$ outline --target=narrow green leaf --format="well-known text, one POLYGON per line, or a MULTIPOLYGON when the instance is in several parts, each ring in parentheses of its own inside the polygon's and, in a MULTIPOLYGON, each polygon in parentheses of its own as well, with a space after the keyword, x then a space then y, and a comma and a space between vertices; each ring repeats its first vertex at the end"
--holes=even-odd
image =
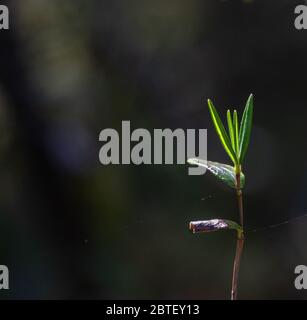
POLYGON ((227 121, 228 125, 229 133, 230 138, 232 147, 236 155, 235 137, 234 134, 234 130, 233 123, 230 110, 227 110, 227 121))
MULTIPOLYGON (((221 180, 226 184, 231 187, 235 189, 236 189, 236 176, 234 168, 232 166, 215 162, 207 161, 200 159, 194 158, 190 158, 192 159, 188 159, 188 163, 194 165, 196 165, 204 167, 208 170, 214 175, 221 180)), ((241 171, 240 180, 241 188, 243 188, 245 183, 245 177, 243 173, 241 171)))
POLYGON ((189 224, 189 230, 193 233, 205 233, 226 229, 233 229, 237 231, 239 233, 243 231, 241 226, 235 222, 231 220, 221 219, 210 219, 212 220, 191 221, 189 224))
POLYGON ((237 111, 235 110, 234 109, 233 118, 234 135, 235 139, 235 150, 238 158, 239 152, 239 129, 238 120, 237 111))
POLYGON ((214 124, 215 128, 223 146, 229 156, 233 162, 234 164, 238 164, 238 159, 233 149, 230 141, 222 122, 211 100, 209 99, 208 98, 208 103, 210 114, 214 124))
POLYGON ((253 95, 251 94, 248 99, 246 105, 242 118, 240 126, 239 139, 239 163, 242 164, 249 144, 251 132, 253 113, 253 95))

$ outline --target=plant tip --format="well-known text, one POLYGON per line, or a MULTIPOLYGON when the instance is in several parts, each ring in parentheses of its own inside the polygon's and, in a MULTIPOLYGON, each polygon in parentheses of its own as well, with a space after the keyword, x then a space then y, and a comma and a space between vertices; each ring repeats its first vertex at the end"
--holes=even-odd
POLYGON ((194 165, 198 164, 198 162, 196 158, 189 158, 187 161, 188 163, 194 165))
POLYGON ((193 223, 191 222, 189 222, 189 231, 192 231, 190 232, 195 233, 195 231, 193 227, 193 223))

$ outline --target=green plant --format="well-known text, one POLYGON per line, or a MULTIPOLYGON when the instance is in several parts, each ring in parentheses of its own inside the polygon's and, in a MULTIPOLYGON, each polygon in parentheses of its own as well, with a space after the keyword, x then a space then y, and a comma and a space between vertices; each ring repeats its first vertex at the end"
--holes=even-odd
POLYGON ((221 219, 215 219, 211 220, 190 222, 189 229, 194 233, 216 231, 222 229, 235 229, 237 232, 237 243, 233 269, 231 299, 236 301, 237 297, 238 279, 240 264, 244 243, 244 235, 243 220, 244 216, 243 207, 243 196, 242 192, 245 182, 245 177, 242 171, 242 166, 248 147, 250 139, 252 125, 253 111, 253 95, 251 94, 247 101, 239 127, 238 115, 235 109, 232 115, 229 109, 227 112, 227 119, 229 135, 228 135, 216 109, 210 99, 208 101, 209 111, 217 133, 224 148, 233 163, 233 166, 194 158, 188 160, 188 163, 205 167, 213 174, 229 186, 236 190, 239 212, 239 218, 240 224, 235 223, 237 222, 221 219))

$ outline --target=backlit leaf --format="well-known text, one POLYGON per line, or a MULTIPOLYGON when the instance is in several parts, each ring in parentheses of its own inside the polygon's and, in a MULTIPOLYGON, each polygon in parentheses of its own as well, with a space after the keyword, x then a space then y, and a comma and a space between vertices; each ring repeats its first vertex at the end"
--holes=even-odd
MULTIPOLYGON (((229 165, 218 163, 217 162, 205 161, 201 159, 193 158, 189 159, 188 158, 188 163, 194 165, 202 166, 204 167, 211 172, 211 173, 224 182, 224 183, 233 188, 236 188, 236 175, 233 167, 229 165)), ((241 171, 240 180, 240 187, 243 188, 245 183, 245 177, 243 173, 241 171)))
POLYGON ((234 110, 233 115, 233 124, 234 130, 235 146, 235 151, 238 157, 239 151, 239 132, 238 117, 237 112, 238 111, 234 110))
POLYGON ((242 164, 249 144, 251 132, 253 113, 253 95, 251 94, 248 99, 246 105, 242 118, 240 127, 239 138, 239 163, 242 164))
POLYGON ((235 153, 236 153, 235 138, 234 132, 233 121, 232 119, 230 110, 227 110, 227 121, 228 125, 229 133, 230 138, 232 147, 235 153))
POLYGON ((238 160, 236 155, 235 152, 232 147, 231 142, 227 134, 223 124, 211 100, 209 99, 208 98, 208 103, 210 114, 214 124, 215 128, 223 146, 229 156, 233 162, 234 164, 238 164, 238 160))

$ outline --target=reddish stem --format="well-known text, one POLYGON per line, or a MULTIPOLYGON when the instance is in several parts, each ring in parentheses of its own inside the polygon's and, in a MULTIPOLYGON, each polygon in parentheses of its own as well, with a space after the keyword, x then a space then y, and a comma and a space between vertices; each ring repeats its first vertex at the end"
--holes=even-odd
POLYGON ((238 231, 237 239, 236 252, 234 261, 233 272, 232 281, 231 300, 237 300, 237 293, 240 264, 242 254, 244 245, 243 221, 243 198, 240 181, 240 174, 241 168, 239 168, 236 173, 237 191, 238 206, 239 208, 240 222, 242 229, 242 231, 238 231))
POLYGON ((231 296, 231 300, 237 300, 237 296, 238 280, 240 264, 241 257, 243 249, 244 243, 244 237, 242 233, 242 238, 240 239, 239 237, 237 240, 236 252, 233 269, 232 285, 231 296))

